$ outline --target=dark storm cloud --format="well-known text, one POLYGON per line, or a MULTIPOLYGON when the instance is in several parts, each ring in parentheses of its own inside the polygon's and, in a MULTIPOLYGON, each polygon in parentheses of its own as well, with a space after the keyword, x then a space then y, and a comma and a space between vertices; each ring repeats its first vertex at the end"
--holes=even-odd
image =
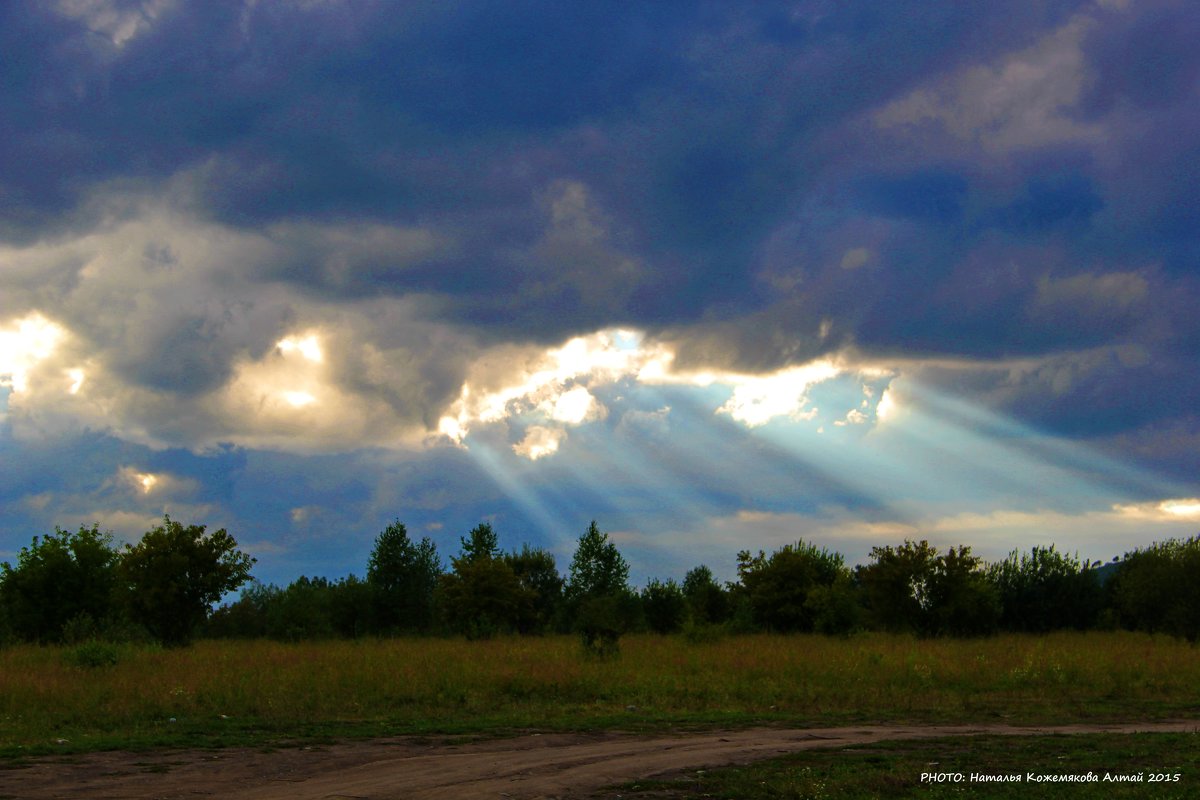
MULTIPOLYGON (((273 283, 330 306, 420 296, 428 317, 469 332, 464 341, 553 341, 620 323, 668 332, 683 344, 681 359, 762 371, 854 345, 868 353, 1003 358, 1134 343, 1166 373, 1195 352, 1195 326, 1186 321, 1196 286, 1182 281, 1198 258, 1200 135, 1194 10, 1179 4, 1136 4, 1124 10, 1081 1, 998 6, 990 3, 651 4, 623 10, 587 4, 100 3, 106 18, 32 3, 6 4, 0 13, 6 89, 0 96, 0 206, 8 240, 25 243, 71 225, 85 231, 116 191, 161 198, 182 214, 268 238, 276 250, 222 267, 246 296, 273 283)), ((170 317, 141 312, 138 337, 92 334, 95 341, 122 343, 111 362, 124 378, 153 390, 205 393, 229 381, 239 353, 266 353, 291 311, 289 302, 257 300, 250 315, 269 319, 244 336, 217 303, 199 311, 168 305, 170 317)), ((368 362, 346 352, 342 377, 403 407, 445 404, 462 376, 461 357, 435 347, 437 361, 407 369, 428 387, 415 400, 384 385, 368 362)), ((1140 378, 1122 367, 1104 384, 1114 396, 1136 397, 1140 378)), ((1114 405, 1134 423, 1169 410, 1130 402, 1114 405)), ((1036 417, 1044 401, 1034 392, 1020 408, 1036 417)), ((407 413, 428 423, 439 409, 424 407, 407 413)), ((428 335, 400 325, 420 350, 428 335)))
POLYGON ((7 49, 18 74, 9 98, 6 194, 53 220, 91 184, 116 177, 155 178, 194 168, 203 207, 221 219, 248 226, 294 215, 399 219, 475 231, 456 258, 433 259, 422 269, 397 270, 378 262, 341 289, 364 292, 433 289, 465 297, 456 307, 465 318, 488 325, 504 314, 559 334, 564 318, 591 302, 566 290, 545 294, 558 313, 515 302, 497 309, 491 299, 502 283, 525 295, 538 267, 529 253, 544 231, 536 197, 563 176, 583 180, 652 267, 624 300, 627 310, 605 306, 577 324, 590 324, 606 314, 652 322, 685 320, 715 304, 731 314, 763 302, 746 280, 761 241, 795 202, 812 172, 803 139, 889 95, 936 61, 953 62, 958 48, 998 48, 1020 34, 962 8, 933 4, 920 11, 818 4, 792 9, 657 4, 620 14, 583 6, 486 4, 431 6, 224 3, 167 7, 119 47, 83 23, 34 5, 10 8, 7 49))

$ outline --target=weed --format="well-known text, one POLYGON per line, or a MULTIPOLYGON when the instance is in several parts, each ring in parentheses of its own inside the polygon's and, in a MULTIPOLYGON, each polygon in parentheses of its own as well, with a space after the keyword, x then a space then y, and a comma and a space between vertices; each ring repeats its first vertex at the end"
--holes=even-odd
POLYGON ((91 669, 116 665, 120 659, 120 647, 112 643, 93 639, 66 650, 64 654, 67 663, 79 667, 91 669))

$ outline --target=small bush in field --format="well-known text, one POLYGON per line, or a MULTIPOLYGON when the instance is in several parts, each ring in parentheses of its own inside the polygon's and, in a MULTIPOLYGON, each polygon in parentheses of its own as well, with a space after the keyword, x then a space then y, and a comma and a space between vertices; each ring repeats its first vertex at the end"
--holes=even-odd
POLYGON ((91 669, 116 665, 120 659, 120 649, 118 645, 108 642, 97 640, 90 640, 65 651, 65 657, 68 663, 74 666, 91 669))
POLYGON ((691 644, 706 644, 719 641, 728 635, 728 629, 723 625, 717 625, 689 620, 683 625, 682 634, 685 640, 691 644))

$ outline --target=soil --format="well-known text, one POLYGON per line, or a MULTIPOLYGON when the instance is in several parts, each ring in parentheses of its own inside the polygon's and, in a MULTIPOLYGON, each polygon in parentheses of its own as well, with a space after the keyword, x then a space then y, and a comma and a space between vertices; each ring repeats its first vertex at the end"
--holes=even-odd
POLYGON ((999 725, 874 725, 802 729, 766 728, 671 735, 593 734, 530 734, 513 738, 453 744, 402 738, 266 751, 245 748, 205 751, 104 752, 77 756, 36 758, 16 767, 0 770, 0 798, 87 798, 91 800, 167 800, 215 797, 243 800, 415 800, 493 798, 512 800, 591 798, 607 786, 650 777, 666 777, 688 770, 744 763, 811 748, 834 748, 891 740, 989 734, 1024 735, 1120 732, 1197 732, 1200 721, 1022 727, 999 725))

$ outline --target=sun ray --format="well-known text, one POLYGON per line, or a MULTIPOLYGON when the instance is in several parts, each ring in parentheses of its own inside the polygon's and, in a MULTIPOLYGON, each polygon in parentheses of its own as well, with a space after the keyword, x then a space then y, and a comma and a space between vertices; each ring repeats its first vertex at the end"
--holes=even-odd
POLYGON ((565 521, 551 512, 544 501, 540 499, 530 482, 520 480, 520 476, 514 473, 511 463, 505 465, 497 452, 485 442, 473 441, 466 452, 483 470, 504 494, 509 499, 533 522, 542 528, 543 533, 558 538, 567 527, 565 521))

